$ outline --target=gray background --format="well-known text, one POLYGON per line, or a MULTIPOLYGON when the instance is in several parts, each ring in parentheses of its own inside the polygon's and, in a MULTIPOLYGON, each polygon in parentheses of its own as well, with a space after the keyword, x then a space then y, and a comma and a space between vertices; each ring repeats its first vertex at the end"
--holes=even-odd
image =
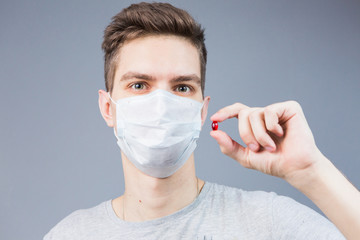
MULTIPOLYGON (((97 90, 104 87, 101 45, 103 31, 112 16, 128 5, 130 1, 9 1, 0 2, 0 77, 1 81, 0 156, 0 239, 39 239, 58 222, 74 210, 91 207, 122 194, 124 188, 119 149, 112 131, 105 124, 98 110, 97 90)), ((215 113, 218 109, 235 102, 240 102, 252 106, 265 106, 275 102, 293 99, 299 101, 303 108, 319 148, 353 183, 356 187, 360 186, 359 164, 360 102, 360 1, 267 1, 250 1, 172 1, 175 5, 187 9, 206 29, 206 42, 209 53, 206 94, 212 97, 209 114, 215 113)), ((319 211, 306 197, 282 180, 246 169, 221 153, 215 141, 209 135, 210 123, 207 119, 196 152, 197 175, 205 180, 252 190, 274 191, 291 197, 319 211)), ((220 125, 234 138, 239 139, 235 119, 220 125)))

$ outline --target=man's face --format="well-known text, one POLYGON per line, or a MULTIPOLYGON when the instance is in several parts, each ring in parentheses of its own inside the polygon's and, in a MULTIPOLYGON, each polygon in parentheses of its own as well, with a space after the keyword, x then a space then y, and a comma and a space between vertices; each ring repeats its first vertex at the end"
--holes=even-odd
MULTIPOLYGON (((149 36, 147 37, 139 38, 125 43, 120 50, 117 67, 114 78, 113 90, 110 96, 115 100, 122 98, 146 94, 158 89, 163 89, 179 96, 190 98, 197 101, 202 102, 203 98, 201 90, 200 79, 201 74, 200 69, 200 62, 198 50, 189 42, 183 38, 175 36, 149 36)), ((112 124, 116 125, 115 113, 115 106, 111 102, 111 115, 114 116, 112 124)), ((204 100, 208 103, 208 97, 204 100)))

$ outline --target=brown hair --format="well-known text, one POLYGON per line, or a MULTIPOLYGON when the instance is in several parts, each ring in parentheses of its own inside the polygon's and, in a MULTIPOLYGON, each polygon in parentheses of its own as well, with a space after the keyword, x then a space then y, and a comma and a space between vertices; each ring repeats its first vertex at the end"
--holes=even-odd
POLYGON ((107 26, 104 32, 104 39, 102 44, 102 48, 104 52, 105 85, 107 91, 112 91, 119 50, 125 41, 132 40, 136 38, 152 35, 174 35, 186 38, 198 49, 200 58, 201 70, 201 89, 204 96, 205 75, 207 58, 207 51, 205 45, 204 29, 185 11, 175 7, 167 3, 143 3, 133 4, 124 9, 112 18, 112 22, 107 26))

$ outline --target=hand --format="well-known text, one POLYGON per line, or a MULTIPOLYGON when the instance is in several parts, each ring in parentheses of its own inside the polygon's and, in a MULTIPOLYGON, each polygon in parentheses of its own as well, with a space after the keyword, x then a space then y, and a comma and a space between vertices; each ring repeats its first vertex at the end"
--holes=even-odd
POLYGON ((267 174, 283 178, 288 181, 297 181, 304 176, 303 172, 322 159, 322 155, 316 146, 312 133, 308 125, 300 105, 294 101, 288 101, 270 105, 264 108, 251 108, 240 103, 236 103, 220 110, 211 117, 212 121, 221 122, 230 118, 237 117, 240 136, 247 146, 246 148, 232 139, 224 132, 220 130, 213 131, 209 134, 217 140, 222 152, 240 163, 244 167, 258 170, 267 174))

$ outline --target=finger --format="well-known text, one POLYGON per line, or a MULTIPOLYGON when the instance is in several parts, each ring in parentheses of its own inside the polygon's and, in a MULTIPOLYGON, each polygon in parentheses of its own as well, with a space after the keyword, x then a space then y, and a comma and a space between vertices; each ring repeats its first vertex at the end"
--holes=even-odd
POLYGON ((220 147, 221 152, 237 161, 242 165, 249 168, 250 166, 249 162, 246 161, 246 152, 247 152, 245 148, 235 141, 229 136, 224 132, 220 130, 216 130, 218 131, 211 131, 210 134, 218 143, 220 147))
POLYGON ((211 131, 210 134, 218 143, 222 152, 226 155, 232 158, 238 162, 243 166, 247 168, 252 168, 248 157, 249 151, 245 148, 235 141, 224 132, 220 130, 216 130, 218 131, 211 131))
POLYGON ((249 120, 249 115, 252 111, 252 109, 251 108, 241 109, 238 115, 238 125, 239 133, 241 138, 244 142, 251 150, 255 152, 259 150, 260 146, 257 141, 252 131, 252 129, 249 120))
POLYGON ((249 107, 245 105, 240 103, 237 103, 230 105, 221 109, 213 115, 211 116, 210 120, 212 121, 216 121, 221 122, 225 120, 230 118, 237 117, 240 110, 246 108, 248 108, 249 107))
POLYGON ((287 121, 297 114, 299 114, 304 118, 305 118, 301 107, 299 103, 295 101, 287 101, 285 102, 284 102, 272 104, 266 107, 268 110, 269 111, 275 112, 278 118, 279 125, 280 124, 284 123, 287 121))
POLYGON ((265 125, 267 130, 273 133, 277 136, 279 137, 283 136, 283 128, 280 126, 279 121, 278 115, 273 111, 268 108, 265 108, 264 111, 265 125))
POLYGON ((249 121, 254 135, 259 144, 265 148, 267 150, 271 152, 276 150, 276 145, 272 139, 267 132, 265 125, 264 118, 264 113, 262 109, 258 109, 260 110, 253 111, 249 116, 249 121))

